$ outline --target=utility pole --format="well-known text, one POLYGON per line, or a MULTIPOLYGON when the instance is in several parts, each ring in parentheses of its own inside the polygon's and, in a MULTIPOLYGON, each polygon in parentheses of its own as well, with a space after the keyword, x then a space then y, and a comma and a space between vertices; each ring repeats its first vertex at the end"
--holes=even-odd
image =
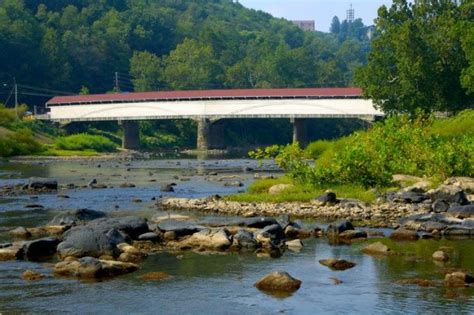
POLYGON ((16 118, 19 119, 18 108, 18 87, 15 76, 14 78, 14 85, 15 101, 15 108, 16 118))
POLYGON ((118 72, 115 72, 115 91, 116 93, 120 92, 119 85, 119 81, 118 72))

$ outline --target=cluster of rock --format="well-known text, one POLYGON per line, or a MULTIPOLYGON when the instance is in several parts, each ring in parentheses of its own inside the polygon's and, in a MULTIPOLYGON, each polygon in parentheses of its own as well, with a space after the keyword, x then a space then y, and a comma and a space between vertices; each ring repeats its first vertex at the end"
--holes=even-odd
POLYGON ((178 215, 161 217, 155 216, 151 221, 138 217, 110 217, 99 211, 81 209, 57 215, 48 226, 39 228, 18 228, 9 232, 14 239, 27 239, 48 234, 50 236, 32 240, 18 240, 11 243, 0 244, 0 261, 21 259, 22 260, 41 261, 56 256, 62 260, 54 268, 54 274, 61 276, 69 276, 83 278, 97 278, 108 277, 137 270, 139 264, 150 252, 167 249, 206 251, 251 251, 267 256, 279 255, 287 248, 297 250, 302 247, 301 238, 321 235, 320 228, 303 229, 296 223, 291 221, 287 215, 277 219, 264 217, 245 218, 226 223, 201 224, 188 217, 178 215))
POLYGON ((58 188, 58 181, 54 179, 42 178, 30 178, 28 183, 24 184, 12 185, 6 185, 1 187, 0 191, 0 195, 4 196, 19 195, 39 193, 46 193, 57 192, 58 188))
MULTIPOLYGON (((473 206, 469 200, 474 192, 474 178, 452 178, 436 189, 427 190, 429 183, 418 178, 419 182, 395 192, 391 192, 380 198, 375 203, 371 204, 354 199, 340 199, 332 192, 328 192, 310 202, 261 203, 228 201, 218 196, 198 199, 176 198, 168 198, 159 201, 158 206, 164 209, 188 209, 205 212, 244 216, 255 215, 277 216, 287 214, 295 217, 328 219, 332 220, 345 219, 358 222, 362 225, 377 227, 398 227, 400 218, 421 216, 431 213, 453 213, 459 218, 470 214, 473 206)), ((275 195, 292 188, 292 184, 279 184, 269 188, 269 194, 275 195)))

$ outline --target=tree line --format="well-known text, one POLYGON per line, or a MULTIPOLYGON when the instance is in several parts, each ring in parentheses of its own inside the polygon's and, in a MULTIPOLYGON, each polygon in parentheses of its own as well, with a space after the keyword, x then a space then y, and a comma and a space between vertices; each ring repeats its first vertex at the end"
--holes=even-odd
POLYGON ((366 36, 349 36, 342 41, 336 35, 317 32, 304 32, 288 21, 274 18, 265 12, 248 9, 230 0, 102 0, 98 1, 86 0, 2 0, 0 7, 0 82, 10 81, 12 77, 25 84, 75 93, 82 91, 92 93, 112 91, 118 87, 121 91, 196 89, 343 86, 352 85, 354 69, 365 63, 369 45, 366 36))

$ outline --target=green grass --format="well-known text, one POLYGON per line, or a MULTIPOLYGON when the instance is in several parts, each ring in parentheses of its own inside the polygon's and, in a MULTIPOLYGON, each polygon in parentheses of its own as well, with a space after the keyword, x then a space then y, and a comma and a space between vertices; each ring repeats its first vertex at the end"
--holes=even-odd
POLYGON ((49 148, 44 151, 40 152, 34 155, 41 156, 47 156, 68 157, 76 157, 74 156, 87 157, 96 156, 101 155, 97 152, 92 150, 83 150, 79 151, 71 150, 64 150, 53 148, 49 148))
POLYGON ((73 135, 59 138, 56 141, 56 148, 60 150, 75 151, 84 151, 107 152, 115 152, 117 149, 117 145, 109 139, 102 136, 93 135, 85 134, 77 134, 73 135))
POLYGON ((375 190, 368 190, 360 185, 340 185, 329 187, 320 187, 306 186, 295 184, 288 177, 282 177, 277 179, 270 179, 258 180, 250 185, 246 193, 231 195, 226 197, 225 199, 230 201, 245 202, 266 202, 270 203, 293 202, 308 202, 322 195, 325 191, 330 190, 337 194, 337 198, 352 198, 367 202, 372 202, 377 198, 377 194, 375 190), (267 192, 269 188, 278 184, 293 184, 295 187, 287 189, 276 195, 271 195, 267 192))

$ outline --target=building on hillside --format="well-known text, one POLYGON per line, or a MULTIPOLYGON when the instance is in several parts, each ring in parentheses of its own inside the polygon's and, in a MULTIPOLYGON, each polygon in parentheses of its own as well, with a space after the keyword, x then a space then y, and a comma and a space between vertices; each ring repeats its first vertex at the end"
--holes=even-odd
POLYGON ((315 31, 315 21, 313 20, 293 20, 291 22, 301 29, 305 31, 315 31))

